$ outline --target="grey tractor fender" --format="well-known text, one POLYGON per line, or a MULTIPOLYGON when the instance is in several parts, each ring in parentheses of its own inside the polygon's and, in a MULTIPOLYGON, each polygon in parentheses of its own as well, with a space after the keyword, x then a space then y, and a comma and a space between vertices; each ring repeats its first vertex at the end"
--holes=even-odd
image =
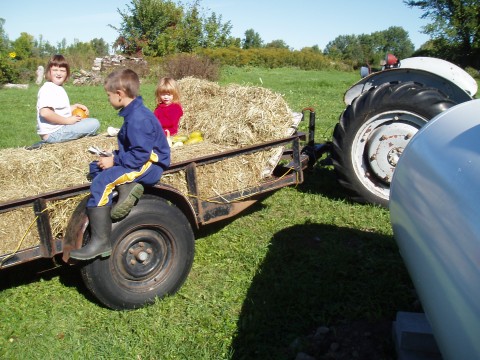
POLYGON ((441 91, 451 99, 459 104, 473 99, 473 95, 463 89, 454 82, 429 71, 419 69, 405 68, 393 68, 370 74, 356 83, 345 92, 344 97, 344 101, 347 106, 350 105, 355 98, 372 87, 378 86, 384 83, 393 82, 401 82, 414 81, 422 84, 428 87, 435 88, 441 91))

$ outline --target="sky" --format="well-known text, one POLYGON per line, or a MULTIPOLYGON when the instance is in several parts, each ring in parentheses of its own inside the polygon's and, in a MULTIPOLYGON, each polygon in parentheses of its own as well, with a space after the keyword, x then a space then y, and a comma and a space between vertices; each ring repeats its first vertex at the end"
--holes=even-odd
MULTIPOLYGON (((206 0, 200 0, 200 4, 210 14, 214 12, 221 17, 222 23, 230 21, 232 28, 231 35, 243 39, 246 30, 252 29, 259 34, 264 43, 282 39, 289 47, 298 50, 316 45, 322 50, 339 35, 351 35, 370 34, 374 32, 386 30, 392 26, 399 26, 406 30, 415 47, 418 48, 430 38, 422 32, 422 27, 428 24, 428 20, 421 19, 422 11, 417 8, 410 8, 404 4, 402 0, 373 0, 367 1, 351 0, 206 0)), ((132 0, 85 0, 81 1, 23 0, 2 1, 0 8, 0 18, 5 19, 4 30, 11 41, 18 38, 23 31, 30 34, 37 40, 41 38, 54 46, 65 38, 68 46, 75 41, 88 42, 95 38, 101 38, 111 45, 118 36, 118 32, 109 26, 120 27, 121 19, 117 9, 125 11, 132 0)), ((193 2, 187 0, 183 3, 193 2)))

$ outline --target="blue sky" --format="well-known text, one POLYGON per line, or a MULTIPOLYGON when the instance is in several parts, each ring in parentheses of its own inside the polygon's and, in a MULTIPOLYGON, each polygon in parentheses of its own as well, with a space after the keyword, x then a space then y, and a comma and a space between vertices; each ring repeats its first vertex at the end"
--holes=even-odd
MULTIPOLYGON (((231 35, 244 39, 246 29, 254 29, 266 43, 275 40, 283 40, 294 49, 317 45, 323 50, 328 43, 340 35, 359 35, 385 30, 392 26, 402 26, 406 31, 417 49, 429 38, 420 31, 429 21, 420 18, 422 13, 419 9, 407 7, 402 0, 372 0, 363 2, 359 0, 296 0, 292 1, 278 0, 201 0, 201 5, 208 10, 222 16, 222 23, 230 21, 233 27, 231 35)), ((85 0, 81 1, 23 0, 1 1, 0 18, 5 19, 4 29, 10 40, 15 40, 22 32, 26 32, 38 39, 42 36, 43 40, 55 45, 64 38, 70 45, 75 39, 86 42, 96 38, 102 38, 110 45, 119 34, 107 25, 120 26, 120 17, 116 9, 125 10, 131 0, 85 0)))

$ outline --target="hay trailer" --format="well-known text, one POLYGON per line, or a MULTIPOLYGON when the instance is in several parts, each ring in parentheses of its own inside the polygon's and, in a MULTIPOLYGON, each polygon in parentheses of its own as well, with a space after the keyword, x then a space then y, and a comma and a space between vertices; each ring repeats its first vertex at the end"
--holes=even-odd
POLYGON ((309 112, 309 135, 298 132, 284 138, 238 149, 226 151, 172 164, 163 176, 184 171, 188 196, 173 186, 160 183, 153 187, 145 189, 145 193, 127 217, 113 224, 112 231, 113 252, 109 258, 97 258, 92 261, 75 263, 69 258, 69 252, 89 241, 88 220, 85 213, 85 206, 89 189, 88 183, 0 204, 0 214, 22 208, 30 208, 35 215, 35 223, 39 234, 38 245, 24 249, 0 255, 0 271, 40 259, 52 259, 51 266, 76 265, 80 267, 83 280, 90 291, 106 307, 119 310, 137 308, 153 302, 157 298, 174 293, 181 287, 189 273, 194 259, 194 230, 215 222, 233 217, 274 191, 287 186, 303 183, 305 169, 312 165, 328 151, 328 144, 314 144, 315 112, 311 109, 303 109, 302 118, 309 112), (271 149, 281 149, 279 160, 269 176, 254 186, 240 190, 221 194, 204 199, 199 196, 197 170, 202 166, 271 149), (85 195, 70 217, 64 236, 55 238, 52 230, 48 207, 48 203, 77 196, 85 195))

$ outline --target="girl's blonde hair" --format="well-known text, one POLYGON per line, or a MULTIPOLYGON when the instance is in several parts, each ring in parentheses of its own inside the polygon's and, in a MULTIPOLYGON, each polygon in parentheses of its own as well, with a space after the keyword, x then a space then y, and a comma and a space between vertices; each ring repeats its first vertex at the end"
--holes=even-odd
POLYGON ((67 72, 67 75, 65 81, 67 81, 70 75, 70 67, 67 61, 64 56, 60 54, 56 54, 51 57, 47 65, 47 67, 45 73, 45 78, 49 81, 51 81, 51 73, 50 71, 53 66, 57 66, 61 68, 65 68, 67 72))
POLYGON ((166 77, 160 79, 155 92, 155 96, 157 104, 161 103, 162 102, 160 97, 165 94, 169 94, 173 96, 173 98, 172 102, 177 103, 181 102, 180 101, 180 93, 179 88, 176 81, 172 78, 166 77))

